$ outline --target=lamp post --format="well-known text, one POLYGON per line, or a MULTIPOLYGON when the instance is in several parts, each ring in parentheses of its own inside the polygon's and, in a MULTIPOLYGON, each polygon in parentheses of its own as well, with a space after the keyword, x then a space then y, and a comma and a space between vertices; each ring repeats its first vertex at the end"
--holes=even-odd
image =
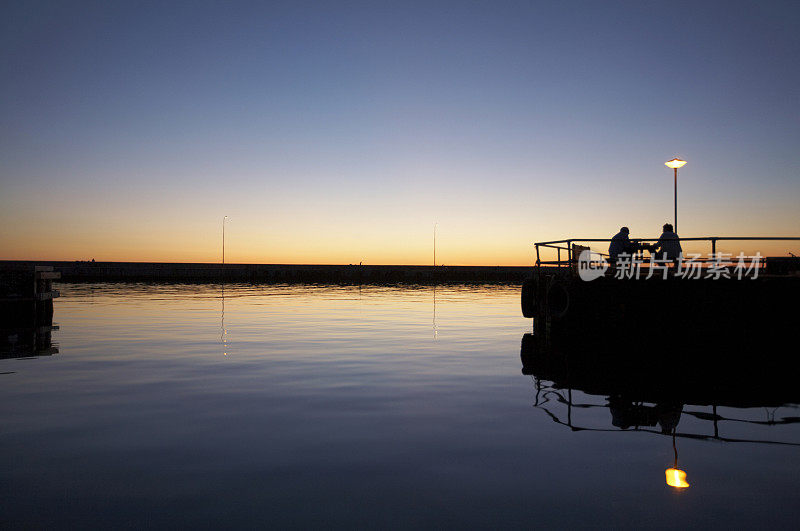
POLYGON ((436 230, 438 223, 438 222, 434 224, 433 235, 433 265, 435 268, 436 264, 436 230))
POLYGON ((675 158, 664 163, 666 166, 672 168, 674 171, 674 231, 676 235, 678 233, 677 214, 677 179, 678 169, 683 167, 687 162, 677 158, 675 158))
POLYGON ((224 267, 225 261, 225 222, 229 219, 228 216, 224 216, 222 222, 222 264, 224 267))

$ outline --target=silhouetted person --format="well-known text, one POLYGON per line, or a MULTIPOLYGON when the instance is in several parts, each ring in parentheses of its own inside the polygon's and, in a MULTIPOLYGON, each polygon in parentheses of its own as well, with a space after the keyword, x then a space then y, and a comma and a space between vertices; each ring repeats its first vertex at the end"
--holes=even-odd
POLYGON ((625 430, 633 426, 655 426, 658 420, 656 413, 656 409, 653 407, 635 404, 630 400, 621 396, 613 395, 608 397, 608 407, 612 417, 612 425, 625 430))
POLYGON ((661 428, 662 434, 670 434, 674 432, 678 424, 681 417, 683 407, 683 403, 675 403, 673 404, 667 403, 665 404, 656 404, 656 409, 658 413, 658 423, 661 428))
POLYGON ((671 224, 667 223, 663 225, 663 231, 658 241, 649 249, 658 259, 675 261, 679 260, 682 254, 682 249, 678 235, 674 232, 671 224))
POLYGON ((615 265, 620 254, 634 254, 639 248, 638 244, 629 239, 629 228, 624 226, 612 237, 608 252, 610 261, 612 266, 615 265))

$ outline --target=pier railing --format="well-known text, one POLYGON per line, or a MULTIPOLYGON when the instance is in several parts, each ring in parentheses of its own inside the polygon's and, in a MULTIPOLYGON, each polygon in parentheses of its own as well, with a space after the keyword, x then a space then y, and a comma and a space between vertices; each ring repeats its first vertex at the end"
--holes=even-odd
MULTIPOLYGON (((659 435, 670 435, 680 438, 687 438, 699 440, 712 440, 730 443, 746 443, 800 447, 800 442, 769 439, 746 439, 720 435, 719 424, 723 422, 738 423, 771 427, 799 423, 800 419, 794 415, 776 418, 776 410, 787 405, 777 407, 771 411, 767 410, 767 418, 763 420, 753 420, 748 418, 723 416, 718 414, 717 405, 712 403, 710 412, 694 409, 681 409, 680 415, 691 416, 704 423, 710 422, 714 433, 702 432, 685 432, 671 431, 666 433, 662 430, 651 428, 652 424, 633 424, 625 428, 616 427, 610 428, 583 425, 573 419, 573 409, 581 410, 594 409, 611 409, 610 405, 584 401, 580 402, 573 400, 571 388, 561 389, 532 375, 536 391, 534 407, 543 411, 556 423, 569 428, 573 431, 615 432, 617 433, 644 432, 659 435), (567 409, 564 413, 561 407, 567 409)), ((642 402, 639 407, 648 408, 642 402)), ((790 415, 792 406, 788 406, 790 415)), ((754 406, 744 406, 754 409, 754 406)), ((703 408, 697 404, 696 408, 703 408)))
MULTIPOLYGON (((571 238, 569 239, 540 242, 535 243, 536 251, 536 266, 565 267, 570 267, 577 263, 579 257, 574 255, 577 250, 589 249, 588 243, 610 243, 612 238, 571 238), (551 249, 556 251, 556 260, 543 260, 541 254, 542 249, 551 249)), ((696 257, 693 262, 705 265, 713 262, 716 265, 733 265, 739 262, 740 258, 737 254, 726 258, 717 254, 717 243, 731 241, 800 241, 800 237, 754 237, 750 236, 744 237, 737 236, 733 237, 705 236, 707 237, 698 237, 676 238, 681 242, 709 242, 711 254, 707 257, 696 257)), ((655 244, 659 238, 635 238, 630 241, 642 244, 655 244)), ((604 257, 608 257, 607 253, 591 250, 596 254, 604 257)), ((750 264, 753 257, 747 256, 746 263, 750 264)), ((762 260, 757 266, 764 267, 766 263, 762 260)), ((643 250, 638 250, 637 254, 641 259, 643 250)), ((646 266, 648 262, 644 261, 642 265, 646 266)))

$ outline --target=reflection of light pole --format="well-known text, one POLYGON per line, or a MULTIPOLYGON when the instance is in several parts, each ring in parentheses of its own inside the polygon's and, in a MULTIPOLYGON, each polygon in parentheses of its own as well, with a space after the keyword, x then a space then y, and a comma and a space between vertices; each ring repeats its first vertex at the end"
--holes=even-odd
POLYGON ((221 287, 221 301, 222 305, 221 316, 221 338, 223 349, 224 355, 227 356, 227 331, 224 324, 224 304, 225 300, 224 289, 224 281, 221 287))
POLYGON ((433 288, 433 324, 434 340, 436 340, 438 336, 438 330, 436 322, 436 283, 434 283, 433 288))
POLYGON ((675 458, 674 463, 674 467, 665 470, 666 480, 667 485, 679 489, 686 488, 690 486, 686 480, 686 473, 682 470, 678 469, 678 455, 676 443, 676 435, 675 428, 673 428, 673 446, 675 458))
POLYGON ((677 215, 677 177, 678 169, 683 167, 687 162, 677 158, 675 158, 664 163, 666 165, 674 170, 674 233, 677 234, 678 232, 677 215))

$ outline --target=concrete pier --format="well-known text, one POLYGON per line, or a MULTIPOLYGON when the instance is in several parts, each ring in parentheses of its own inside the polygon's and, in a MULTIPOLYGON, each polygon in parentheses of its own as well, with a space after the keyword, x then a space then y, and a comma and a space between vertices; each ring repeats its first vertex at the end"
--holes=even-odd
POLYGON ((288 283, 390 284, 475 283, 520 284, 531 275, 532 267, 498 266, 435 266, 379 265, 315 265, 247 264, 177 263, 36 261, 0 261, 0 269, 24 266, 50 266, 61 273, 62 282, 221 282, 288 283))
MULTIPOLYGON (((633 358, 652 360, 652 356, 639 356, 657 347, 668 353, 670 360, 682 359, 684 363, 696 363, 699 357, 691 355, 685 360, 677 354, 687 352, 687 345, 706 345, 720 363, 730 358, 732 350, 756 352, 766 350, 783 352, 796 325, 796 313, 788 310, 800 294, 800 277, 794 274, 778 275, 763 274, 756 279, 703 279, 689 280, 674 276, 664 279, 618 279, 613 276, 605 276, 588 282, 580 279, 569 267, 558 270, 535 270, 532 278, 523 284, 521 298, 523 316, 534 318, 535 336, 550 349, 594 352, 608 347, 616 357, 633 351, 633 358), (734 342, 724 349, 716 348, 723 339, 734 342)), ((702 357, 707 360, 713 357, 707 354, 702 357)))

